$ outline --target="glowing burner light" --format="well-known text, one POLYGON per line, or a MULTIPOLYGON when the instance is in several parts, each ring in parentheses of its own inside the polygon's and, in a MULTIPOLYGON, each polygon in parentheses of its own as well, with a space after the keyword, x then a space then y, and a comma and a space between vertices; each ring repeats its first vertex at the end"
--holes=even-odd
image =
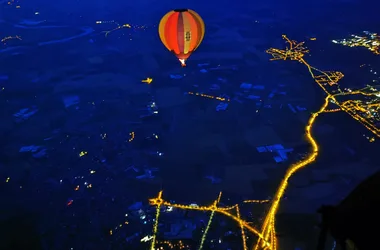
POLYGON ((182 67, 186 67, 186 62, 185 64, 186 60, 187 59, 179 59, 180 62, 182 67))

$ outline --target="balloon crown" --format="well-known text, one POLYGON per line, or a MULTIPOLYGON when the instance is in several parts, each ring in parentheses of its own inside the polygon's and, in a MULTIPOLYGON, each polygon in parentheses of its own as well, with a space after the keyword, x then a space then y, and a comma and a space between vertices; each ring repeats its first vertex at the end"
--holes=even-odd
POLYGON ((186 12, 189 10, 187 9, 175 9, 174 12, 186 12))

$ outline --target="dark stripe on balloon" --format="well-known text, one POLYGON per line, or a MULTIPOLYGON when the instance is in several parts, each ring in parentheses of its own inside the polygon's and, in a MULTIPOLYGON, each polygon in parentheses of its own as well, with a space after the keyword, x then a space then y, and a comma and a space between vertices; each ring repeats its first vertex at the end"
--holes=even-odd
POLYGON ((180 53, 183 53, 184 49, 184 28, 183 13, 179 13, 177 27, 177 42, 180 53))

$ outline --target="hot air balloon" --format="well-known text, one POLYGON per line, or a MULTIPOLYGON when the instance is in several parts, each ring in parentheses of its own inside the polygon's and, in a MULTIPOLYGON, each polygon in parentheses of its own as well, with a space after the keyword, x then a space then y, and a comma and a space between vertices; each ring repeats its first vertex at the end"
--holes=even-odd
POLYGON ((192 10, 186 9, 179 9, 168 12, 161 20, 159 26, 159 35, 162 42, 167 49, 173 53, 174 53, 181 63, 182 67, 186 66, 185 62, 189 57, 198 47, 202 41, 204 36, 205 31, 205 27, 204 23, 202 19, 197 13, 192 10))

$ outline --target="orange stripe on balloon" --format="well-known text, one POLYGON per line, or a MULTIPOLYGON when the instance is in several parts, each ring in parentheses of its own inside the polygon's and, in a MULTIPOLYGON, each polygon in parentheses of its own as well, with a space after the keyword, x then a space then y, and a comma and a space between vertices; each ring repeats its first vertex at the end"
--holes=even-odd
POLYGON ((198 29, 197 24, 194 18, 190 13, 186 12, 184 12, 183 15, 184 15, 185 37, 185 46, 184 53, 186 54, 193 51, 196 47, 198 43, 199 38, 200 38, 198 29), (188 31, 190 35, 190 39, 188 40, 186 40, 186 34, 188 31))
POLYGON ((179 14, 178 12, 174 12, 174 13, 170 15, 165 26, 165 38, 169 46, 169 50, 176 54, 179 54, 180 52, 177 40, 178 28, 178 18, 179 14))
POLYGON ((159 35, 161 40, 165 47, 169 50, 171 50, 167 41, 166 42, 165 31, 165 27, 169 17, 175 12, 173 11, 171 11, 164 15, 160 21, 159 26, 159 35))
POLYGON ((199 28, 199 31, 200 37, 197 43, 197 46, 193 49, 195 50, 201 43, 204 37, 205 31, 205 25, 202 18, 194 11, 192 10, 188 10, 189 13, 194 16, 194 20, 196 21, 199 28))
POLYGON ((199 17, 201 16, 197 15, 194 11, 194 14, 192 14, 196 23, 197 23, 197 29, 199 33, 199 35, 196 48, 195 49, 199 46, 203 39, 205 30, 203 20, 199 17))
POLYGON ((185 12, 180 12, 178 17, 177 28, 177 42, 180 53, 183 53, 184 51, 184 43, 185 35, 184 26, 183 13, 185 12))

